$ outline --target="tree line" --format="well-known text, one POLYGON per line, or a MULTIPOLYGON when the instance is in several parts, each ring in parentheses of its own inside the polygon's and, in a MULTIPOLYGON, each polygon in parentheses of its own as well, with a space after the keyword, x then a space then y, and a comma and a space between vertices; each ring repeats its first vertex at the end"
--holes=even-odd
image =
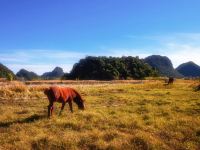
POLYGON ((108 57, 102 56, 98 57, 88 56, 85 58, 80 60, 78 63, 74 64, 74 65, 70 73, 66 73, 63 78, 64 79, 70 79, 91 80, 104 80, 125 79, 144 79, 145 77, 154 76, 158 76, 158 72, 138 57, 134 57, 130 56, 126 57, 124 56, 120 58, 121 57, 108 57))

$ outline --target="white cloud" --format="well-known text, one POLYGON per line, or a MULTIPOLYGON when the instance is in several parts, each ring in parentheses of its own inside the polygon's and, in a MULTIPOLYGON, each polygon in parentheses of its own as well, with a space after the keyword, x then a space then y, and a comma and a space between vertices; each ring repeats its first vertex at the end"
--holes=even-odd
POLYGON ((3 62, 17 62, 15 63, 20 62, 27 62, 25 61, 29 60, 28 56, 21 55, 20 53, 1 53, 0 56, 0 61, 3 62))
POLYGON ((200 45, 198 46, 197 46, 186 44, 169 43, 163 51, 163 55, 165 55, 169 57, 172 61, 174 65, 174 67, 176 67, 182 63, 189 62, 187 61, 192 61, 197 64, 200 65, 200 45))
POLYGON ((85 53, 76 52, 68 50, 33 50, 28 54, 31 55, 34 57, 35 57, 35 55, 41 56, 45 58, 52 58, 59 59, 57 58, 61 59, 74 58, 79 58, 85 56, 85 53))

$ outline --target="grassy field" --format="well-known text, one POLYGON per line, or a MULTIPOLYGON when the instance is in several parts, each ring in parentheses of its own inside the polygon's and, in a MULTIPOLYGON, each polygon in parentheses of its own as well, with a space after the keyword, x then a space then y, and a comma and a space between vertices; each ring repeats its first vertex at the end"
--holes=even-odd
POLYGON ((195 92, 193 88, 195 87, 197 81, 178 80, 172 85, 166 86, 163 81, 150 81, 137 84, 125 82, 117 82, 112 84, 108 83, 88 84, 69 84, 65 86, 73 87, 78 90, 86 101, 86 111, 79 111, 74 103, 75 110, 72 115, 67 104, 62 116, 57 116, 61 105, 57 102, 53 118, 47 119, 47 108, 48 102, 42 90, 49 85, 24 85, 21 83, 1 84, 0 89, 0 149, 53 149, 127 149, 146 150, 150 149, 161 150, 195 150, 200 149, 200 92, 195 92))

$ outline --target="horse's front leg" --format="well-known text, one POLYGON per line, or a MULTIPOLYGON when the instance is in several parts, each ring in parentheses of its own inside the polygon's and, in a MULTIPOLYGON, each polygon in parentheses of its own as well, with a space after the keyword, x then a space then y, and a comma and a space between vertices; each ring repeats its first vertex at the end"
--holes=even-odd
POLYGON ((70 99, 68 103, 70 108, 71 113, 73 113, 72 100, 70 99))
POLYGON ((61 115, 63 110, 66 103, 67 102, 63 102, 61 108, 59 115, 61 115))
POLYGON ((50 103, 48 106, 48 117, 50 118, 52 116, 53 112, 53 103, 50 103))

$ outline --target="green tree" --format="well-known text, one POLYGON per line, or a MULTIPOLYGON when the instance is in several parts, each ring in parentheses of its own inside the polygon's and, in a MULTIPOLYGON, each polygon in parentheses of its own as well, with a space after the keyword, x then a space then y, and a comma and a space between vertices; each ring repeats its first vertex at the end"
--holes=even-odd
POLYGON ((86 58, 82 59, 77 63, 73 66, 73 68, 69 74, 65 74, 65 78, 68 79, 74 79, 78 78, 79 79, 83 79, 87 80, 88 79, 103 80, 124 79, 130 78, 135 79, 142 79, 146 77, 151 76, 156 74, 156 71, 153 69, 151 67, 138 57, 130 57, 132 56, 119 58, 117 57, 107 57, 101 56, 103 57, 97 57, 87 56, 86 58))
POLYGON ((7 74, 7 79, 8 81, 12 81, 13 79, 13 75, 10 73, 7 74))

